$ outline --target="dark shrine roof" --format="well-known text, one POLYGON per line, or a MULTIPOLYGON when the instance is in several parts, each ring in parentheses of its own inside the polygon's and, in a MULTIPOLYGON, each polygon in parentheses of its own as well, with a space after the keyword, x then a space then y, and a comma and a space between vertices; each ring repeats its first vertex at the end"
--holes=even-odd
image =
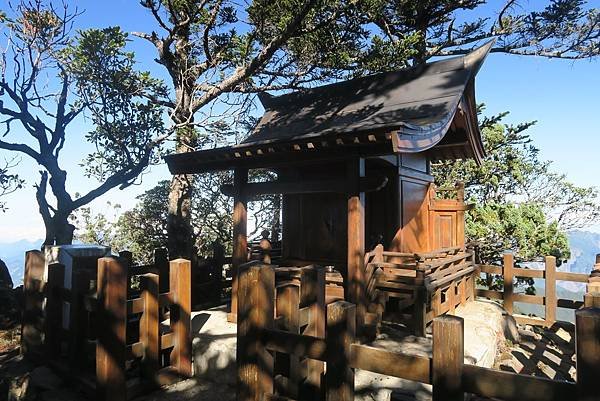
POLYGON ((484 155, 478 128, 474 95, 474 78, 494 42, 489 42, 466 55, 434 62, 398 71, 377 74, 295 92, 277 97, 265 94, 259 96, 266 112, 247 138, 238 145, 167 156, 166 160, 172 173, 190 173, 233 168, 237 166, 268 167, 270 160, 289 152, 299 153, 318 152, 342 152, 351 148, 359 153, 374 154, 412 153, 428 151, 432 160, 473 157, 479 161, 484 155))

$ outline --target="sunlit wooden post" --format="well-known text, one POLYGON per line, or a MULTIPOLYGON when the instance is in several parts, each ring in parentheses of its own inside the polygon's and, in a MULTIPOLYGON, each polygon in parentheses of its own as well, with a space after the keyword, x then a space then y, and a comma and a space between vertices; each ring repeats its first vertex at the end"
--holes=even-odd
POLYGON ((600 254, 597 254, 595 264, 588 280, 587 289, 586 287, 586 292, 591 293, 596 292, 600 292, 600 254))
POLYGON ((432 373, 433 401, 464 401, 464 394, 462 381, 464 361, 464 334, 463 319, 455 316, 446 315, 438 317, 433 320, 433 344, 432 373))
POLYGON ((356 313, 357 319, 357 323, 361 328, 365 321, 367 303, 365 292, 365 268, 364 264, 365 250, 365 193, 361 191, 360 184, 361 177, 365 177, 365 162, 363 158, 352 159, 348 162, 346 176, 348 189, 347 206, 347 230, 348 234, 347 243, 347 259, 348 295, 347 300, 355 304, 357 308, 356 313))
POLYGON ((24 298, 25 302, 22 323, 21 351, 24 355, 32 357, 41 352, 43 328, 43 312, 44 270, 45 260, 44 255, 39 251, 33 250, 26 252, 24 278, 24 298))
POLYGON ((159 293, 160 283, 158 274, 149 273, 144 275, 140 276, 141 297, 144 307, 140 322, 140 340, 143 344, 144 352, 141 363, 142 377, 152 384, 156 384, 157 374, 159 369, 160 343, 159 297, 159 293))
POLYGON ((589 292, 585 294, 584 295, 584 307, 586 308, 591 307, 600 308, 600 292, 595 292, 589 293, 589 292))
POLYGON ((275 275, 273 267, 257 261, 253 261, 243 265, 239 269, 237 337, 237 350, 236 354, 237 366, 237 401, 262 401, 264 396, 273 392, 273 357, 266 349, 261 340, 263 330, 273 328, 274 312, 275 284, 275 275))
MULTIPOLYGON (((325 277, 326 273, 324 269, 313 266, 307 266, 300 269, 300 308, 309 307, 309 322, 302 334, 314 336, 315 337, 324 338, 326 329, 325 285, 325 277)), ((321 386, 321 378, 324 371, 324 363, 321 361, 310 359, 307 362, 307 376, 303 387, 303 395, 308 399, 316 400, 321 396, 320 392, 321 386)))
MULTIPOLYGON (((290 283, 277 288, 276 309, 278 317, 282 318, 280 329, 295 334, 299 334, 300 328, 300 318, 299 314, 300 296, 299 287, 295 284, 290 283)), ((291 354, 276 353, 275 367, 281 367, 283 371, 275 373, 283 373, 281 381, 275 383, 277 394, 297 399, 300 381, 300 375, 299 356, 291 354)))
POLYGON ((503 301, 504 308, 509 314, 513 315, 513 282, 514 276, 513 272, 514 264, 514 258, 513 254, 509 252, 505 252, 503 256, 503 301))
POLYGON ((170 294, 175 303, 171 307, 170 322, 173 333, 174 341, 174 347, 170 356, 172 365, 180 376, 187 377, 191 377, 192 373, 190 324, 191 326, 191 261, 184 259, 177 259, 170 262, 170 294))
POLYGON ((232 322, 236 321, 238 298, 238 271, 240 266, 248 261, 247 239, 247 198, 244 190, 248 180, 248 170, 243 168, 236 168, 234 171, 234 198, 233 221, 233 243, 232 266, 232 284, 231 309, 228 315, 228 321, 232 322))
POLYGON ((126 261, 111 257, 98 258, 97 295, 97 310, 98 326, 96 353, 96 367, 97 387, 100 400, 113 401, 126 401, 126 378, 125 374, 127 310, 126 306, 128 282, 127 280, 126 261))
POLYGON ((586 308, 575 311, 576 323, 576 371, 577 376, 576 380, 578 401, 596 401, 600 399, 600 386, 598 386, 598 379, 600 376, 600 309, 596 308, 586 308))
POLYGON ((354 399, 354 370, 350 367, 351 357, 351 344, 355 341, 356 329, 356 308, 353 304, 343 301, 337 301, 327 306, 327 331, 326 335, 327 357, 326 390, 326 397, 327 401, 350 401, 354 399))
POLYGON ((556 258, 553 256, 546 256, 545 259, 545 322, 547 326, 552 326, 556 321, 557 298, 556 291, 556 258))
POLYGON ((480 276, 480 271, 476 261, 476 250, 474 244, 470 244, 467 246, 467 250, 472 256, 468 260, 474 265, 475 269, 471 278, 467 280, 466 285, 467 283, 466 291, 467 289, 467 298, 472 300, 476 300, 477 288, 477 281, 480 276))
POLYGON ((64 265, 57 263, 48 265, 48 281, 46 287, 47 300, 46 305, 45 334, 45 344, 46 356, 48 360, 52 360, 59 356, 60 352, 62 325, 62 310, 63 306, 62 297, 62 291, 64 287, 65 270, 64 265))

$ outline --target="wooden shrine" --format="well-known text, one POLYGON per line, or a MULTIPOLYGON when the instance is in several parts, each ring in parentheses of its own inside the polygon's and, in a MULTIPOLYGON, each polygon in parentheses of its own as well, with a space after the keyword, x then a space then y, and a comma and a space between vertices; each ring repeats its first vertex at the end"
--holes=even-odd
MULTIPOLYGON (((345 299, 357 305, 357 316, 364 321, 370 307, 368 283, 371 278, 369 252, 381 243, 388 254, 378 265, 385 273, 386 263, 405 263, 404 257, 420 253, 430 260, 454 255, 455 261, 444 265, 446 276, 456 276, 459 266, 471 266, 472 255, 464 248, 464 203, 462 187, 457 186, 451 196, 442 196, 434 187, 430 167, 435 161, 472 158, 479 161, 484 155, 477 119, 474 80, 491 47, 490 42, 468 54, 407 69, 368 76, 278 96, 258 95, 266 111, 247 139, 236 145, 166 156, 166 161, 172 174, 193 174, 224 170, 234 170, 234 182, 221 190, 234 198, 233 266, 234 276, 231 317, 235 318, 237 293, 236 268, 248 260, 247 203, 260 194, 281 194, 283 198, 281 259, 276 263, 281 266, 332 266, 341 273, 345 299), (247 182, 250 169, 267 169, 276 173, 278 180, 267 182, 247 182), (427 254, 443 248, 441 252, 427 254)), ((417 274, 413 268, 411 273, 395 271, 396 276, 417 274)))

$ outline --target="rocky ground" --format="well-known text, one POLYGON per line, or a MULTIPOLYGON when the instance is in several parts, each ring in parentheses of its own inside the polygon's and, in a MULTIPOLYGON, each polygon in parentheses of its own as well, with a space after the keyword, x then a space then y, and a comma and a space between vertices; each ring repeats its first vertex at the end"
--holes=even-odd
POLYGON ((529 375, 545 377, 549 379, 575 381, 575 344, 574 325, 566 322, 559 322, 548 328, 526 325, 519 325, 518 330, 520 339, 518 343, 507 341, 499 347, 495 365, 496 369, 529 375))

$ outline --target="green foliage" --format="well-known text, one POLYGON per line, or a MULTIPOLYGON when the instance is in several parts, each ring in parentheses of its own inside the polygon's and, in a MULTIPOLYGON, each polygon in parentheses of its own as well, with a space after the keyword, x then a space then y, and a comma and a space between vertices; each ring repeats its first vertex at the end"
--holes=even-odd
MULTIPOLYGON (((6 161, 0 168, 0 197, 7 195, 23 187, 24 181, 17 176, 19 175, 10 173, 10 171, 15 165, 14 160, 12 161, 6 161)), ((5 203, 0 201, 0 212, 4 212, 7 210, 5 203)))
POLYGON ((124 188, 134 183, 149 164, 156 161, 158 149, 167 136, 164 130, 161 106, 150 99, 167 94, 164 85, 146 72, 135 71, 134 55, 126 51, 127 35, 118 28, 91 29, 72 34, 71 29, 78 12, 71 12, 66 6, 58 11, 51 3, 42 0, 23 0, 10 7, 10 15, 4 14, 0 19, 4 31, 11 39, 0 60, 0 115, 4 116, 6 129, 0 140, 0 149, 21 153, 31 158, 41 166, 41 178, 37 186, 36 197, 46 229, 45 244, 69 244, 72 240, 72 227, 68 222, 69 214, 116 187, 124 188), (98 185, 75 200, 68 191, 66 171, 61 168, 61 153, 67 141, 81 141, 81 137, 67 129, 81 115, 89 116, 93 129, 84 136, 94 149, 90 154, 85 155, 81 165, 86 176, 98 180, 98 185), (22 130, 13 130, 14 124, 19 124, 22 130), (49 185, 52 197, 46 192, 49 185))
POLYGON ((489 12, 490 5, 484 0, 437 0, 425 1, 403 0, 366 0, 358 3, 366 20, 375 27, 370 33, 370 46, 366 47, 359 64, 359 73, 375 72, 382 68, 394 68, 402 63, 418 64, 436 56, 463 54, 482 41, 493 38, 497 39, 493 51, 523 55, 536 55, 554 58, 582 59, 600 55, 600 11, 585 0, 553 0, 531 3, 516 1, 508 1, 498 5, 496 10, 489 12), (376 64, 377 59, 383 60, 390 59, 390 63, 376 64), (399 50, 397 59, 393 60, 394 50, 399 50))
POLYGON ((96 151, 88 155, 82 163, 86 176, 97 178, 100 182, 124 167, 140 163, 146 164, 157 161, 158 153, 158 145, 149 152, 148 147, 153 145, 155 139, 164 134, 162 108, 147 99, 150 95, 162 95, 167 92, 161 81, 151 78, 147 72, 139 72, 134 69, 135 60, 133 53, 125 51, 127 36, 118 26, 104 29, 91 29, 79 32, 73 44, 65 49, 62 56, 68 72, 74 81, 79 104, 85 104, 95 128, 86 135, 87 141, 95 145, 96 151))
MULTIPOLYGON (((596 189, 578 187, 568 181, 564 175, 554 173, 551 169, 551 162, 539 159, 539 150, 533 146, 526 130, 534 123, 525 123, 514 126, 500 123, 507 113, 483 119, 481 128, 486 156, 480 166, 473 160, 446 161, 433 165, 432 172, 439 187, 448 187, 459 181, 465 182, 465 196, 475 207, 466 214, 466 237, 478 243, 478 254, 484 264, 501 264, 503 251, 514 251, 516 263, 521 264, 548 255, 555 256, 559 264, 571 256, 566 231, 584 225, 600 216, 600 206, 596 189)), ((526 291, 533 292, 533 280, 518 279, 518 284, 527 285, 526 291)), ((490 278, 488 284, 494 288, 501 286, 501 281, 490 278)))

